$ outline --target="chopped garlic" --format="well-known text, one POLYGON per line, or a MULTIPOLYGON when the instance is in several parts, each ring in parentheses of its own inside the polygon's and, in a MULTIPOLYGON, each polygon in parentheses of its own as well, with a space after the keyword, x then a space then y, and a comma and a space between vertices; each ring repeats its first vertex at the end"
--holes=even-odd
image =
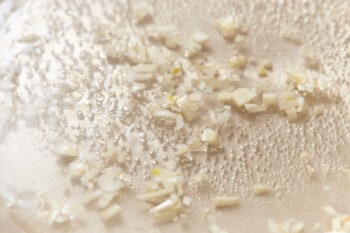
POLYGON ((166 200, 150 210, 149 213, 152 214, 154 219, 156 223, 161 223, 171 221, 177 218, 179 214, 183 211, 183 208, 180 200, 176 194, 172 194, 169 199, 166 200))
POLYGON ((272 192, 272 188, 270 186, 266 185, 258 184, 259 185, 254 185, 253 188, 255 194, 258 195, 264 195, 268 194, 272 192))
POLYGON ((156 64, 139 64, 137 65, 132 67, 132 69, 134 72, 143 73, 155 73, 158 69, 158 65, 156 64))
POLYGON ((99 172, 99 168, 92 168, 86 172, 80 179, 80 180, 83 185, 87 185, 89 181, 97 176, 99 172))
POLYGON ((142 3, 139 3, 133 7, 133 16, 136 21, 137 22, 139 23, 144 21, 146 18, 151 17, 153 13, 153 9, 150 5, 145 2, 140 2, 142 3))
POLYGON ((78 157, 79 155, 79 150, 77 146, 75 145, 61 145, 56 149, 56 153, 61 156, 67 158, 71 158, 78 157))
POLYGON ((240 199, 238 197, 230 196, 217 196, 216 198, 215 196, 214 203, 215 207, 231 207, 236 206, 240 204, 240 199))
POLYGON ((260 66, 262 67, 259 67, 258 71, 258 75, 261 77, 266 77, 268 75, 268 71, 264 66, 260 66))
POLYGON ((285 111, 287 116, 288 121, 296 121, 297 119, 297 112, 295 108, 291 108, 289 109, 288 109, 285 111))
POLYGON ((108 59, 119 59, 123 57, 123 53, 117 50, 114 45, 110 44, 108 44, 103 47, 103 49, 105 54, 108 59))
POLYGON ((232 92, 232 97, 231 97, 234 103, 237 107, 240 107, 247 103, 248 103, 257 96, 256 90, 255 89, 243 88, 239 88, 232 92))
POLYGON ((271 62, 269 61, 264 61, 262 66, 267 70, 272 70, 273 68, 273 66, 271 62))
POLYGON ((236 25, 235 25, 232 17, 227 17, 225 18, 224 18, 217 20, 216 25, 216 27, 221 36, 225 37, 226 38, 230 39, 234 37, 235 37, 236 33, 236 25))
POLYGON ((180 156, 190 151, 190 149, 188 145, 182 144, 180 145, 178 145, 178 149, 175 153, 175 156, 180 156))
POLYGON ((185 125, 184 120, 182 115, 178 114, 176 118, 176 124, 175 129, 178 130, 179 130, 185 127, 185 125))
POLYGON ((155 76, 155 74, 158 70, 159 66, 156 64, 139 64, 137 65, 132 67, 131 71, 128 72, 128 77, 129 75, 131 79, 136 82, 145 82, 149 81, 154 80, 155 76))
POLYGON ((89 166, 87 164, 80 162, 78 163, 71 163, 69 167, 69 175, 72 180, 78 179, 82 177, 89 169, 89 166))
POLYGON ((267 106, 265 105, 260 105, 260 106, 256 104, 244 104, 244 108, 246 109, 248 113, 255 113, 262 112, 267 110, 267 106))
POLYGON ((102 152, 101 156, 104 157, 109 158, 117 156, 118 154, 119 153, 117 148, 110 148, 109 150, 102 152))
POLYGON ((291 92, 283 92, 278 94, 278 104, 279 110, 286 110, 300 106, 299 105, 299 101, 296 94, 291 92))
POLYGON ((191 202, 191 198, 187 196, 184 196, 183 199, 183 204, 186 206, 190 206, 191 202))
POLYGON ((87 205, 94 201, 100 197, 102 193, 100 190, 95 190, 97 191, 86 193, 88 194, 85 194, 82 201, 83 201, 83 203, 87 205))
POLYGON ((66 204, 62 206, 57 204, 53 204, 50 209, 52 209, 48 221, 50 226, 54 224, 63 224, 78 219, 78 218, 84 210, 82 206, 74 204, 66 204))
POLYGON ((120 174, 121 176, 121 172, 120 168, 115 167, 111 167, 104 171, 104 174, 100 175, 100 176, 97 180, 97 184, 98 184, 101 190, 109 192, 117 191, 123 188, 124 186, 124 182, 119 179, 120 174))
POLYGON ((151 209, 149 212, 151 214, 158 212, 158 213, 165 212, 170 211, 168 210, 173 210, 175 206, 175 202, 170 199, 166 199, 166 200, 157 206, 151 209))
POLYGON ((218 100, 225 103, 228 103, 232 101, 232 92, 229 92, 225 91, 220 93, 219 93, 217 97, 218 100))
POLYGON ((115 197, 116 195, 113 193, 104 193, 99 196, 98 203, 97 202, 98 207, 103 208, 107 207, 112 201, 115 197))
POLYGON ((209 128, 206 128, 202 133, 201 139, 202 141, 210 144, 215 145, 219 143, 219 139, 217 133, 213 130, 209 128))
POLYGON ((179 114, 171 112, 172 111, 166 110, 158 110, 160 111, 156 111, 152 114, 156 117, 163 118, 173 119, 175 120, 177 119, 179 114))
POLYGON ((159 224, 162 223, 173 221, 175 220, 179 213, 177 211, 173 210, 170 211, 158 213, 155 213, 153 216, 154 221, 159 224))
POLYGON ((315 169, 311 166, 307 164, 306 167, 307 172, 309 177, 312 177, 314 175, 315 171, 315 169))
POLYGON ((277 95, 274 93, 263 93, 262 96, 262 100, 264 105, 268 106, 277 105, 277 95))
POLYGON ((117 204, 114 204, 106 208, 99 212, 99 214, 102 220, 106 222, 107 221, 108 221, 116 216, 121 212, 122 208, 122 207, 117 204))
POLYGON ((163 189, 162 190, 154 191, 155 192, 150 192, 138 195, 137 196, 136 198, 139 200, 146 201, 152 201, 161 199, 168 195, 170 193, 167 190, 163 189))
POLYGON ((191 39, 197 43, 202 45, 206 44, 209 39, 209 36, 204 33, 199 31, 195 31, 191 36, 191 39))
POLYGON ((287 71, 288 76, 290 79, 290 80, 295 86, 299 84, 304 84, 306 80, 306 79, 303 75, 293 71, 287 71))
POLYGON ((230 58, 229 63, 231 67, 236 68, 244 68, 246 66, 247 62, 247 58, 245 56, 241 55, 237 56, 235 56, 230 58))

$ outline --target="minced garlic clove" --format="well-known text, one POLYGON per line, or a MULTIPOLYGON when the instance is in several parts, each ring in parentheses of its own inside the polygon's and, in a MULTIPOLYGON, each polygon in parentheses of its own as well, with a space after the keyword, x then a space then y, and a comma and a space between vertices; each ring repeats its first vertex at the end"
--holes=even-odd
POLYGON ((272 191, 272 190, 271 186, 259 184, 258 185, 254 185, 253 188, 253 190, 255 194, 260 196, 261 195, 266 195, 271 193, 272 191))
POLYGON ((142 2, 137 4, 133 7, 133 18, 137 21, 135 22, 140 23, 144 21, 148 18, 152 16, 153 12, 153 10, 152 6, 146 3, 146 2, 142 2))
POLYGON ((286 110, 285 110, 287 117, 288 121, 296 121, 298 117, 297 114, 297 112, 295 108, 291 108, 286 110))
POLYGON ((192 201, 190 197, 186 196, 184 196, 182 202, 185 206, 190 206, 191 202, 192 201))
POLYGON ((201 45, 202 45, 206 44, 209 39, 209 36, 206 34, 200 31, 196 31, 191 35, 191 39, 197 43, 201 45))
POLYGON ((234 22, 232 17, 227 17, 225 18, 224 18, 217 20, 216 25, 216 27, 221 36, 222 36, 228 39, 232 39, 236 34, 236 26, 234 22))
POLYGON ((228 103, 232 102, 232 92, 224 91, 219 93, 218 92, 217 99, 220 101, 224 103, 228 103))
POLYGON ((99 212, 99 214, 101 218, 104 222, 106 222, 117 216, 121 211, 122 209, 122 207, 117 204, 112 204, 114 205, 111 205, 99 212))
POLYGON ((107 193, 103 193, 99 196, 98 201, 97 203, 98 207, 103 208, 107 207, 112 201, 115 197, 116 196, 115 193, 111 193, 105 192, 107 193))
POLYGON ((260 106, 256 104, 252 104, 248 103, 249 104, 244 104, 244 107, 248 113, 255 113, 262 112, 267 110, 267 106, 265 105, 260 105, 260 106))
POLYGON ((216 196, 214 200, 214 206, 217 207, 231 207, 238 206, 240 203, 240 199, 238 197, 232 196, 216 196))
POLYGON ((274 93, 263 93, 262 96, 262 100, 264 105, 269 106, 277 105, 277 95, 274 93))
POLYGON ((241 68, 241 69, 245 67, 247 63, 247 59, 246 57, 242 55, 238 55, 238 56, 231 57, 229 61, 229 65, 233 68, 241 68))
POLYGON ((82 177, 89 169, 89 167, 86 163, 80 162, 74 162, 69 165, 69 175, 72 180, 78 179, 82 177))
POLYGON ((310 178, 314 176, 315 172, 315 169, 311 166, 308 164, 306 166, 306 170, 308 175, 310 178))
POLYGON ((219 143, 219 139, 217 133, 213 130, 209 128, 206 128, 202 133, 201 139, 204 143, 205 142, 209 144, 216 145, 219 143))
POLYGON ((60 156, 62 160, 70 162, 78 157, 79 157, 79 150, 77 146, 75 145, 61 145, 56 149, 56 153, 60 156))
POLYGON ((307 81, 306 80, 305 76, 301 74, 294 71, 287 71, 287 74, 290 80, 295 86, 299 84, 303 84, 307 81))
POLYGON ((172 111, 166 110, 158 110, 153 113, 153 116, 159 118, 164 118, 176 120, 177 119, 179 114, 171 112, 172 111))
POLYGON ((137 195, 136 199, 144 201, 149 201, 154 202, 152 201, 162 199, 166 196, 170 194, 169 193, 166 189, 162 189, 157 191, 151 192, 149 192, 142 194, 137 195))
POLYGON ((256 89, 244 88, 239 88, 235 90, 234 90, 231 95, 232 100, 237 107, 240 107, 247 103, 248 103, 257 96, 256 89))
POLYGON ((268 71, 264 66, 260 66, 262 67, 259 67, 258 71, 258 75, 261 77, 266 77, 268 75, 268 71))
POLYGON ((281 92, 283 93, 278 93, 278 95, 277 97, 279 110, 286 110, 297 107, 299 106, 299 102, 298 97, 295 93, 291 92, 281 92))
POLYGON ((133 65, 132 69, 134 72, 141 73, 154 73, 158 71, 159 66, 156 64, 139 64, 134 66, 133 65))

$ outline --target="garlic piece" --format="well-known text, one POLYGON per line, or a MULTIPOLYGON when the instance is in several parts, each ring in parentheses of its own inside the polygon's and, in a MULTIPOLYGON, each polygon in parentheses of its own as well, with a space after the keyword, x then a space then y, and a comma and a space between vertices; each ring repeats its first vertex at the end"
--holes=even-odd
POLYGON ((107 221, 108 221, 116 216, 121 212, 122 208, 122 207, 117 204, 114 204, 106 208, 99 212, 99 214, 102 220, 106 222, 107 221))
POLYGON ((237 107, 240 107, 245 104, 248 103, 257 96, 256 89, 243 88, 239 88, 232 92, 231 97, 234 103, 237 107))
POLYGON ((103 208, 107 207, 112 201, 116 195, 114 194, 116 193, 111 193, 105 192, 107 193, 104 193, 99 196, 98 203, 97 202, 98 207, 103 208))
POLYGON ((220 92, 217 97, 218 100, 224 103, 228 103, 232 102, 232 92, 224 91, 225 92, 220 92))
POLYGON ((236 25, 235 25, 232 17, 227 17, 225 18, 224 18, 217 20, 216 25, 216 27, 221 36, 222 36, 228 39, 232 39, 236 34, 236 25))
POLYGON ((161 199, 168 195, 170 193, 167 190, 163 189, 161 190, 155 191, 137 195, 137 197, 135 197, 139 200, 146 201, 152 201, 161 199))
POLYGON ((112 167, 107 170, 106 170, 104 174, 103 174, 97 179, 97 183, 101 190, 109 192, 117 191, 123 188, 124 186, 123 180, 122 182, 119 178, 120 174, 121 176, 121 171, 120 169, 115 167, 112 167))
POLYGON ((243 68, 245 67, 247 63, 247 59, 246 57, 242 55, 238 55, 238 56, 231 57, 229 61, 229 65, 234 68, 243 68))
POLYGON ((75 158, 79 156, 79 150, 77 146, 72 144, 73 145, 63 145, 59 146, 56 150, 56 153, 62 157, 63 158, 69 159, 75 158))
POLYGON ((135 22, 140 23, 146 20, 146 18, 151 17, 153 13, 153 8, 148 4, 144 2, 138 4, 133 7, 133 18, 137 21, 135 22))
POLYGON ((258 75, 261 77, 266 77, 268 75, 268 71, 264 66, 260 66, 262 67, 259 67, 258 71, 258 75))
POLYGON ((131 71, 129 71, 129 75, 132 80, 136 82, 146 82, 154 79, 155 78, 155 74, 158 70, 158 68, 159 68, 157 64, 139 64, 137 65, 132 67, 131 71))
POLYGON ((217 144, 219 143, 219 139, 217 133, 213 130, 209 128, 206 128, 203 132, 201 137, 201 141, 205 142, 209 144, 217 144))
POLYGON ((291 108, 289 109, 288 109, 285 111, 287 116, 288 121, 296 121, 297 119, 297 112, 295 108, 291 108))
POLYGON ((197 43, 201 45, 202 45, 206 44, 209 39, 209 36, 208 35, 204 33, 199 31, 195 31, 191 36, 191 39, 197 43))
POLYGON ((230 196, 216 196, 214 200, 214 206, 217 207, 231 207, 236 206, 240 204, 240 199, 238 197, 230 196))
POLYGON ((277 105, 277 95, 274 93, 263 93, 262 96, 262 100, 264 105, 269 106, 277 105))
POLYGON ((259 185, 254 185, 253 188, 255 194, 258 195, 266 195, 270 193, 271 193, 272 189, 270 186, 266 185, 258 184, 259 185))
POLYGON ((155 111, 153 114, 155 117, 162 118, 174 119, 175 120, 177 119, 179 114, 171 112, 172 111, 166 110, 158 110, 160 111, 155 111))
POLYGON ((300 106, 299 105, 299 101, 296 94, 291 92, 283 92, 278 94, 278 104, 279 110, 286 110, 300 106))
POLYGON ((89 166, 86 164, 82 162, 77 162, 79 163, 73 162, 75 163, 71 163, 69 167, 69 172, 70 178, 74 180, 75 179, 81 178, 89 169, 89 166))
POLYGON ((260 106, 256 104, 244 104, 244 108, 246 109, 248 113, 255 113, 262 112, 267 110, 267 106, 265 105, 260 105, 260 106))
POLYGON ((186 196, 184 196, 183 199, 183 201, 182 201, 185 206, 190 206, 191 202, 192 201, 190 197, 186 196))
POLYGON ((311 166, 307 164, 306 167, 307 173, 309 177, 312 177, 314 175, 315 171, 315 169, 311 166))

